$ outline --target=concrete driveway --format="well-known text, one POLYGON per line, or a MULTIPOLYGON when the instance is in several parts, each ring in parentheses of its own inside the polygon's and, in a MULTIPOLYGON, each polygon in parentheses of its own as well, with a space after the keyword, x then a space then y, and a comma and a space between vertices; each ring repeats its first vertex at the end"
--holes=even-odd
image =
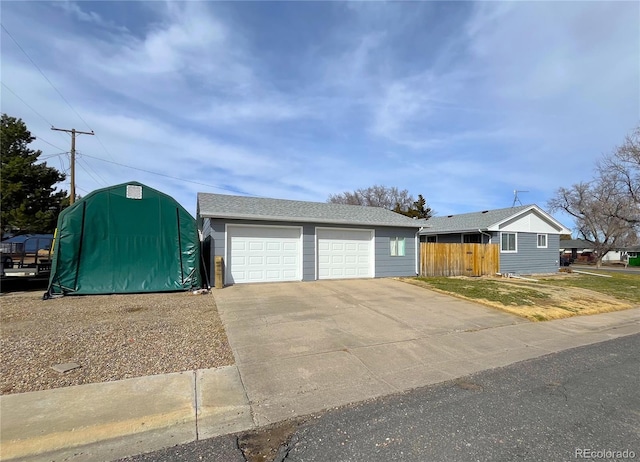
POLYGON ((256 421, 260 425, 348 403, 446 380, 486 368, 477 358, 499 354, 504 351, 522 349, 523 359, 541 354, 529 354, 522 343, 496 339, 488 329, 527 323, 521 318, 391 279, 370 279, 314 282, 234 285, 213 293, 225 326, 256 421), (474 333, 472 342, 460 340, 464 333, 474 333))

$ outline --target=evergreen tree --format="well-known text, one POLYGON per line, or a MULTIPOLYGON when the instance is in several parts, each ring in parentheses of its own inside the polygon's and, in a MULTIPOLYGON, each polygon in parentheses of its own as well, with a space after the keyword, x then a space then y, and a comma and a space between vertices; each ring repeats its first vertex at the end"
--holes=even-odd
POLYGON ((67 195, 67 191, 56 191, 55 185, 64 180, 66 176, 54 168, 38 162, 41 151, 29 149, 28 145, 35 140, 22 120, 2 113, 0 131, 1 159, 0 212, 0 226, 2 232, 11 231, 21 233, 53 233, 56 226, 57 217, 63 206, 62 201, 67 195))

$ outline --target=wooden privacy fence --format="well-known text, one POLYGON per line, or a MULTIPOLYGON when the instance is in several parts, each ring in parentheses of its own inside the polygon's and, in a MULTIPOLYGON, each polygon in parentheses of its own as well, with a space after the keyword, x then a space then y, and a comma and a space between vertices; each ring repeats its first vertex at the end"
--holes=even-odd
POLYGON ((493 275, 499 271, 499 249, 498 244, 460 244, 426 243, 422 242, 420 246, 420 276, 428 277, 439 276, 472 276, 493 275))

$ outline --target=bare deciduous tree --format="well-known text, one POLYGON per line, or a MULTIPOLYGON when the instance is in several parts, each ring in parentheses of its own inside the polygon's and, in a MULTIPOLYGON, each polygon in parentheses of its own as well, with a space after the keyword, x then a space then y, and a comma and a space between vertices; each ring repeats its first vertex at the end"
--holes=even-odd
POLYGON ((631 135, 627 136, 624 143, 597 163, 597 175, 592 181, 575 184, 570 188, 559 188, 554 197, 547 203, 551 211, 562 210, 575 218, 577 229, 582 238, 592 243, 597 258, 596 262, 599 267, 603 257, 608 251, 635 244, 640 230, 640 126, 631 135))
POLYGON ((331 203, 380 207, 393 210, 398 203, 402 210, 408 210, 413 204, 415 200, 406 189, 400 190, 396 187, 387 187, 380 185, 375 185, 367 188, 361 188, 352 192, 346 192, 330 195, 327 202, 331 203))
POLYGON ((598 268, 601 264, 602 258, 608 251, 631 244, 635 237, 635 233, 625 220, 618 217, 624 207, 616 199, 617 193, 611 182, 594 181, 578 183, 569 188, 560 188, 548 203, 549 209, 553 211, 562 210, 575 218, 577 229, 582 238, 592 243, 598 268))
POLYGON ((605 156, 603 160, 598 163, 598 181, 605 183, 610 183, 615 190, 616 199, 620 206, 615 212, 616 216, 637 229, 640 227, 640 127, 636 127, 632 134, 627 136, 624 143, 615 150, 612 154, 605 156))
POLYGON ((339 204, 356 205, 380 207, 414 218, 428 219, 436 213, 430 208, 422 195, 419 195, 417 201, 412 197, 406 189, 400 190, 396 187, 387 187, 379 185, 375 185, 371 187, 358 189, 352 192, 345 192, 329 196, 327 202, 339 204))

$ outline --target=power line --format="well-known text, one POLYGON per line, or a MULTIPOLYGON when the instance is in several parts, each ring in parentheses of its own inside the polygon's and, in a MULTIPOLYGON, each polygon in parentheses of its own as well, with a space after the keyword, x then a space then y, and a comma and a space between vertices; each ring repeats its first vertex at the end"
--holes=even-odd
POLYGON ((78 164, 87 174, 93 178, 96 183, 101 184, 108 187, 108 183, 104 179, 86 160, 81 157, 78 157, 77 160, 78 164), (90 172, 88 171, 83 167, 83 163, 88 169, 92 171, 90 172), (91 172, 97 176, 99 180, 94 177, 91 172))
POLYGON ((93 174, 86 169, 85 168, 80 161, 79 157, 77 160, 77 165, 94 180, 95 183, 100 184, 102 183, 97 179, 97 178, 93 176, 93 174))
POLYGON ((20 45, 17 41, 5 27, 3 24, 0 24, 1 27, 29 60, 45 79, 51 86, 59 95, 71 109, 80 120, 92 131, 91 127, 89 125, 75 109, 70 103, 45 74, 42 70, 20 45))
MULTIPOLYGON (((15 97, 25 105, 32 111, 37 115, 50 126, 54 125, 40 113, 36 110, 10 88, 3 82, 1 82, 2 86, 11 93, 15 97)), ((60 132, 60 136, 65 136, 61 134, 60 132)))
MULTIPOLYGON (((226 188, 209 184, 177 177, 161 173, 151 171, 116 162, 108 160, 82 153, 83 156, 120 166, 140 171, 147 173, 169 178, 181 181, 200 185, 209 187, 215 189, 231 192, 238 194, 247 194, 242 191, 229 188, 226 188)), ((261 196, 253 195, 255 197, 259 197, 261 196)))
POLYGON ((2 86, 12 94, 20 101, 24 104, 43 120, 49 125, 53 125, 41 114, 37 111, 31 106, 23 99, 19 96, 12 90, 3 82, 1 82, 2 86))
POLYGON ((96 133, 96 138, 101 146, 105 152, 111 159, 115 161, 115 159, 114 157, 107 149, 98 135, 96 133))
POLYGON ((59 156, 69 153, 66 151, 55 154, 52 154, 38 157, 38 160, 44 160, 59 156))
MULTIPOLYGON (((35 136, 36 140, 42 141, 43 142, 61 151, 63 151, 65 150, 64 149, 51 143, 43 138, 38 136, 35 136)), ((65 151, 65 152, 69 152, 67 151, 65 151)))

